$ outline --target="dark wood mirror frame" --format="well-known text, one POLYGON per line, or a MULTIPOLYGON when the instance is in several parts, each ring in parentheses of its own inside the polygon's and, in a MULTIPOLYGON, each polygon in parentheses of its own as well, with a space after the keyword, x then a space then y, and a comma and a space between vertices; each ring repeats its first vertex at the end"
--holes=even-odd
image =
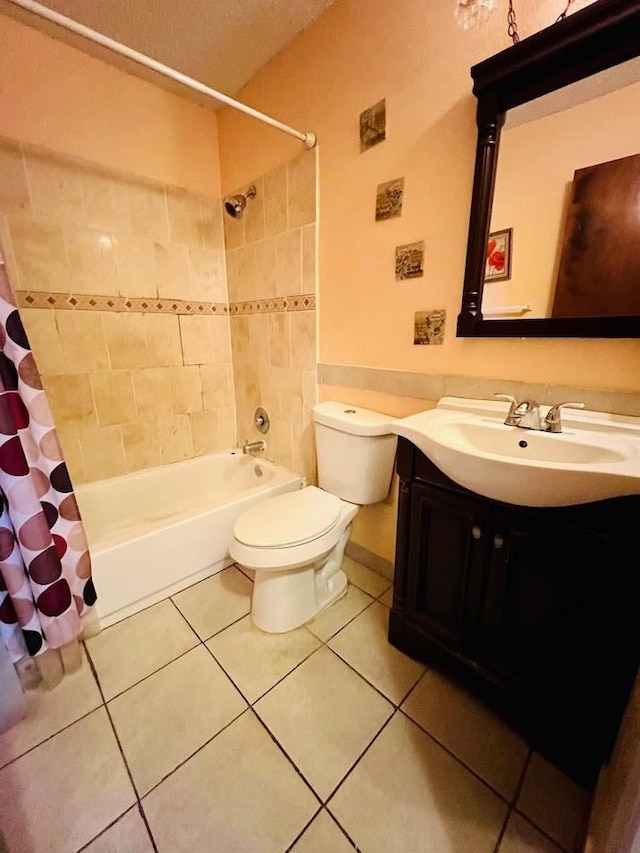
POLYGON ((485 260, 497 167, 500 135, 507 111, 640 55, 640 0, 597 0, 593 4, 473 67, 471 71, 477 103, 478 135, 462 304, 457 326, 457 337, 571 337, 640 338, 640 316, 572 318, 484 320, 481 312, 485 267, 485 260))

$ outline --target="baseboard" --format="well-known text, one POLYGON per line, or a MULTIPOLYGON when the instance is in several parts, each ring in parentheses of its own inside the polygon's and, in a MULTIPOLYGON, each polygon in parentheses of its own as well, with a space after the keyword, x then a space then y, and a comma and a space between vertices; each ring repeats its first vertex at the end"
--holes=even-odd
POLYGON ((380 556, 360 545, 352 540, 349 540, 345 549, 345 553, 353 559, 371 569, 377 573, 393 582, 394 574, 394 564, 390 561, 380 556))

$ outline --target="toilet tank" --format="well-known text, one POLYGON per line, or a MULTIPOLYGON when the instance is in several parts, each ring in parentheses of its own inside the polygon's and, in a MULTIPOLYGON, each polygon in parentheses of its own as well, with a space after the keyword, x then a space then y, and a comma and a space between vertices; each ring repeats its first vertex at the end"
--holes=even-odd
POLYGON ((389 430, 393 420, 390 416, 358 407, 336 402, 324 402, 316 405, 313 411, 318 465, 318 486, 349 502, 361 505, 376 503, 385 499, 388 495, 393 471, 397 440, 397 436, 389 430))

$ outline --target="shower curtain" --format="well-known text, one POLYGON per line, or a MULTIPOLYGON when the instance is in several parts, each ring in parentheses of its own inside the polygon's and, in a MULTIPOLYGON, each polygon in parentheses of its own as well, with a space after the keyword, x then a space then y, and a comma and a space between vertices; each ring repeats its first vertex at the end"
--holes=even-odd
POLYGON ((3 258, 0 252, 0 637, 22 677, 23 686, 34 686, 42 678, 50 685, 55 684, 66 670, 75 668, 81 661, 78 638, 82 632, 91 633, 97 626, 97 617, 91 607, 97 598, 91 578, 91 564, 83 525, 40 378, 14 299, 3 258))

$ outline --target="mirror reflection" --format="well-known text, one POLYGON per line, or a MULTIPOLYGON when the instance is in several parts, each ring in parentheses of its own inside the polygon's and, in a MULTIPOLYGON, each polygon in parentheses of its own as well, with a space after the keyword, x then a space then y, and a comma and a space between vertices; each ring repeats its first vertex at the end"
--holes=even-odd
POLYGON ((636 59, 509 111, 501 137, 490 230, 482 310, 485 319, 500 319, 640 315, 640 61, 636 59))

